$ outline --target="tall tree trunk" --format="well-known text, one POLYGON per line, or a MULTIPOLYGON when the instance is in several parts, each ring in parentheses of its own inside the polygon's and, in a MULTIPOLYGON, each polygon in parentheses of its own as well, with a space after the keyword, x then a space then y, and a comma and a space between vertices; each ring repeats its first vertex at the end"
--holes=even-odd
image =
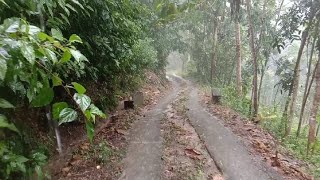
POLYGON ((212 52, 211 69, 211 85, 213 85, 215 79, 216 69, 216 65, 217 51, 216 53, 217 47, 218 31, 218 20, 216 19, 214 20, 213 35, 213 39, 212 52))
MULTIPOLYGON (((311 75, 311 71, 312 59, 314 51, 315 46, 316 38, 314 38, 312 44, 311 52, 309 60, 307 76, 304 92, 303 101, 302 100, 302 105, 299 118, 299 122, 296 136, 299 137, 301 129, 303 117, 304 115, 306 103, 308 98, 313 81, 317 66, 316 64, 315 69, 313 72, 313 73, 310 84, 309 82, 311 75)), ((318 62, 317 63, 318 65, 318 62)))
POLYGON ((237 64, 236 71, 237 75, 236 78, 237 86, 237 90, 239 95, 242 95, 242 82, 241 61, 241 39, 240 24, 238 20, 237 19, 235 23, 236 45, 236 60, 237 64))
POLYGON ((267 57, 265 61, 265 62, 261 70, 261 74, 260 79, 258 93, 258 105, 260 102, 261 90, 262 88, 263 80, 267 66, 269 60, 268 59, 267 57))
POLYGON ((248 17, 249 26, 250 42, 251 51, 253 62, 254 69, 253 82, 252 94, 253 96, 253 116, 254 118, 257 117, 258 111, 258 106, 257 87, 257 71, 258 67, 254 41, 255 35, 253 27, 252 17, 251 12, 251 0, 246 0, 248 17))
POLYGON ((288 110, 291 99, 292 89, 293 89, 291 84, 289 91, 287 99, 285 105, 282 116, 282 121, 286 121, 288 116, 288 110))
MULTIPOLYGON (((312 86, 315 75, 316 69, 319 62, 318 60, 317 63, 313 72, 312 78, 310 84, 310 85, 308 84, 311 75, 311 70, 312 60, 314 52, 315 46, 317 39, 317 37, 314 37, 312 44, 311 52, 309 60, 308 69, 307 79, 306 81, 304 95, 301 110, 300 114, 298 127, 297 132, 297 138, 300 134, 302 123, 303 118, 306 104, 310 92, 311 86, 312 86), (309 85, 309 89, 308 86, 308 85, 309 85)), ((316 30, 315 29, 315 34, 317 34, 319 29, 319 21, 317 21, 315 26, 316 30)))
MULTIPOLYGON (((258 107, 259 109, 260 100, 261 90, 263 82, 263 79, 266 67, 269 60, 269 57, 265 57, 265 62, 263 63, 261 63, 261 73, 258 90, 258 107)), ((260 53, 260 49, 262 46, 262 41, 264 37, 265 33, 265 28, 266 27, 262 26, 261 29, 259 36, 259 41, 256 48, 256 54, 260 53)), ((266 11, 267 0, 264 0, 263 8, 262 11, 261 24, 264 25, 265 21, 266 11)))
MULTIPOLYGON (((316 118, 320 101, 320 66, 318 63, 316 70, 316 77, 315 75, 316 82, 316 86, 314 98, 312 106, 311 111, 309 122, 309 133, 308 137, 307 154, 309 153, 310 147, 311 146, 315 143, 316 135, 316 124, 317 126, 316 118)), ((319 51, 318 58, 319 60, 320 58, 320 53, 319 51)))
POLYGON ((308 29, 307 29, 303 32, 302 37, 302 38, 300 46, 296 63, 294 71, 294 75, 292 83, 293 85, 293 90, 292 92, 290 105, 287 122, 285 133, 285 137, 287 137, 291 132, 293 117, 295 109, 297 96, 298 95, 298 91, 300 75, 300 66, 301 58, 308 36, 308 29))

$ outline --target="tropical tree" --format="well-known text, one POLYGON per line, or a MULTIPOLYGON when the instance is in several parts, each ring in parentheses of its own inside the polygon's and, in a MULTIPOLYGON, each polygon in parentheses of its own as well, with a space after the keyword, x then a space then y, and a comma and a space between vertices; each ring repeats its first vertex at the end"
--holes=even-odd
POLYGON ((256 34, 254 29, 252 17, 251 8, 251 0, 246 0, 246 4, 247 10, 249 27, 250 41, 251 55, 253 66, 253 80, 252 91, 253 109, 253 116, 254 118, 257 117, 258 111, 258 81, 258 77, 257 73, 258 69, 258 65, 256 52, 255 41, 255 34, 256 34))

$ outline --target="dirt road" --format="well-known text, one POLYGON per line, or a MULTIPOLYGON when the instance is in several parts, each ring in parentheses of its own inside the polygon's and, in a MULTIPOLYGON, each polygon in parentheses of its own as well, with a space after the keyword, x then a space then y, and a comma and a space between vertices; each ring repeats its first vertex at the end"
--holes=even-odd
POLYGON ((163 142, 160 131, 161 126, 160 122, 164 117, 164 112, 166 108, 176 97, 179 91, 181 90, 182 80, 174 77, 171 80, 173 84, 173 91, 167 94, 165 98, 160 101, 153 109, 146 113, 144 117, 133 124, 132 129, 130 136, 130 141, 128 149, 127 156, 124 161, 125 167, 122 175, 119 180, 147 180, 160 179, 162 174, 161 168, 162 164, 161 155, 162 157, 162 142, 163 142))
POLYGON ((275 171, 266 167, 254 157, 249 154, 245 147, 232 132, 218 122, 216 118, 205 111, 203 107, 199 104, 199 100, 196 88, 190 83, 176 76, 171 76, 171 80, 173 84, 173 90, 142 118, 133 125, 130 136, 130 140, 127 156, 124 161, 125 167, 122 175, 119 179, 124 180, 181 179, 210 179, 219 180, 223 179, 238 180, 257 180, 282 179, 275 171), (186 101, 176 101, 184 98, 186 101), (186 111, 180 109, 184 107, 186 111), (165 124, 165 126, 161 125, 161 122, 165 124))

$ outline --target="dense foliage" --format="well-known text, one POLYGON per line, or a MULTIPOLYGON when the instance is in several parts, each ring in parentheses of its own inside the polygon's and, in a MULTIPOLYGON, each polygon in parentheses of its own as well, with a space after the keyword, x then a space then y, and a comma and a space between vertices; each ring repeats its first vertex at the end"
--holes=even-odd
MULTIPOLYGON (((96 117, 106 118, 105 114, 92 103, 97 103, 104 111, 116 105, 116 98, 119 93, 134 91, 142 80, 145 69, 158 70, 157 52, 153 46, 154 40, 148 37, 148 26, 151 22, 152 14, 146 7, 138 1, 117 0, 107 1, 98 0, 90 1, 64 0, 42 1, 30 0, 24 1, 0 1, 0 8, 1 12, 0 19, 2 23, 0 27, 0 106, 1 110, 0 123, 0 152, 1 158, 0 162, 1 170, 0 178, 9 179, 16 175, 28 178, 36 173, 39 178, 45 177, 40 167, 46 162, 48 150, 41 150, 40 144, 29 141, 31 135, 22 130, 18 130, 12 122, 22 123, 10 118, 14 112, 10 109, 28 106, 33 108, 45 110, 48 121, 58 125, 84 119, 88 137, 92 142, 96 117), (83 85, 92 84, 87 82, 93 82, 104 94, 95 94, 95 102, 86 94, 87 90, 83 85)), ((31 124, 24 124, 23 127, 31 128, 31 124)))

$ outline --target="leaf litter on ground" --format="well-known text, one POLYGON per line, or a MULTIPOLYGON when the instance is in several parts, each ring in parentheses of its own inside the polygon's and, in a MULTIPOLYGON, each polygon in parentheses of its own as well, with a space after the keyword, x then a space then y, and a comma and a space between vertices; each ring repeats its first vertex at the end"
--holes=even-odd
POLYGON ((190 123, 186 113, 187 109, 185 106, 186 98, 186 89, 179 93, 178 98, 171 104, 167 107, 166 116, 162 121, 162 128, 161 132, 164 139, 164 151, 163 160, 164 166, 163 179, 177 180, 198 179, 223 180, 224 179, 220 173, 213 160, 210 156, 195 130, 190 123))
POLYGON ((237 134, 242 140, 244 144, 248 147, 249 152, 257 156, 262 158, 269 167, 271 167, 284 176, 284 178, 290 180, 294 179, 305 180, 311 180, 314 178, 305 172, 306 167, 305 163, 295 159, 287 152, 282 148, 280 148, 280 145, 276 138, 269 133, 258 125, 254 123, 247 118, 228 107, 222 105, 212 104, 210 94, 205 92, 200 92, 201 102, 204 107, 212 114, 218 117, 225 126, 231 129, 233 133, 237 134))

